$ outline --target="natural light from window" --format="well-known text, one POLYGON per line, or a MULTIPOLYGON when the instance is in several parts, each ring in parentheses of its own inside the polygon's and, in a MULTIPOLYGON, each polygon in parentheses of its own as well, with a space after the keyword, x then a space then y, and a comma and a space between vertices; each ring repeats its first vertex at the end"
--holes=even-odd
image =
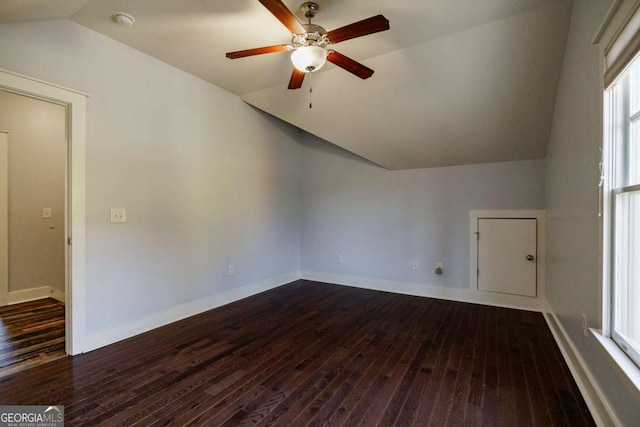
POLYGON ((607 91, 609 125, 611 126, 611 140, 608 146, 608 168, 610 168, 611 209, 611 229, 613 240, 610 263, 612 267, 611 276, 611 337, 636 364, 640 366, 640 60, 635 60, 607 91))

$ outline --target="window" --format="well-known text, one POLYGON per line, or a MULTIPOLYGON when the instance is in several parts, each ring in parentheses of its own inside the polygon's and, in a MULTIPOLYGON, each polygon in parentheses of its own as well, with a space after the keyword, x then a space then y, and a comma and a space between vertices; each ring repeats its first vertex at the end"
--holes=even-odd
POLYGON ((610 246, 605 264, 610 268, 608 284, 610 301, 609 314, 610 335, 614 342, 640 367, 640 60, 635 59, 607 90, 605 96, 606 133, 608 140, 605 146, 605 154, 607 174, 605 217, 605 227, 609 227, 610 246))

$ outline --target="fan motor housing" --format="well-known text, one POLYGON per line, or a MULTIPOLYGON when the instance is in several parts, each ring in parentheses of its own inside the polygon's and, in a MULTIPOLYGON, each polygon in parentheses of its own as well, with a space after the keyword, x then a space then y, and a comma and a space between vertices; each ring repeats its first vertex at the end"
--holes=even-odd
POLYGON ((305 30, 305 34, 292 34, 292 46, 295 48, 307 46, 315 46, 326 47, 330 42, 327 36, 327 31, 322 27, 318 25, 312 24, 302 24, 305 30))
POLYGON ((321 26, 314 24, 302 24, 302 25, 307 33, 318 33, 319 35, 323 35, 327 34, 327 31, 321 26))

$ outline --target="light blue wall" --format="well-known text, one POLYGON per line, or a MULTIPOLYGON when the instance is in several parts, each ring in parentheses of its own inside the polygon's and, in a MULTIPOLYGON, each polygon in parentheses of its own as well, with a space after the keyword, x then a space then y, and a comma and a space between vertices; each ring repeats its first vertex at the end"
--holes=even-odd
POLYGON ((247 106, 234 95, 68 21, 0 25, 0 67, 89 93, 87 126, 87 331, 97 331, 175 306, 275 276, 305 270, 464 289, 468 286, 468 222, 470 209, 541 209, 548 206, 548 261, 547 292, 548 300, 623 421, 631 425, 640 417, 640 401, 613 372, 593 339, 579 335, 580 312, 598 320, 600 311, 600 287, 598 274, 597 165, 599 158, 597 49, 590 42, 610 2, 601 0, 576 1, 563 69, 545 172, 543 160, 399 171, 387 171, 313 137, 299 132, 247 106), (117 225, 107 223, 110 207, 127 207, 128 223, 117 225), (444 276, 432 274, 435 262, 444 262, 444 276), (227 276, 227 264, 236 264, 237 275, 227 276), (417 272, 410 269, 413 259, 421 263, 417 272), (343 254, 344 264, 336 263, 336 254, 343 254))
POLYGON ((637 425, 640 415, 640 397, 611 368, 610 362, 592 335, 583 336, 581 332, 581 314, 586 314, 591 327, 601 327, 602 297, 601 277, 599 273, 600 249, 597 184, 599 179, 598 163, 600 159, 600 125, 602 118, 599 105, 601 86, 599 71, 598 47, 591 42, 611 3, 603 0, 583 0, 574 2, 571 26, 563 65, 550 141, 547 153, 547 192, 546 199, 548 226, 547 279, 547 300, 610 403, 624 425, 637 425))
POLYGON ((287 273, 297 273, 299 267, 298 186, 299 151, 298 132, 255 110, 230 93, 70 21, 60 21, 0 25, 0 67, 53 83, 90 93, 87 101, 86 208, 86 294, 87 332, 91 333, 122 324, 184 304, 287 273), (109 225, 109 210, 113 207, 127 208, 127 223, 109 225), (228 276, 228 264, 235 264, 236 276, 228 276))
POLYGON ((302 270, 463 289, 469 287, 469 211, 476 209, 507 210, 544 209, 544 160, 538 160, 397 171, 383 169, 310 135, 306 135, 302 156, 301 258, 302 270), (445 275, 434 275, 435 262, 444 263, 445 275), (418 271, 412 269, 412 260, 419 261, 418 271), (343 264, 335 261, 338 254, 343 254, 343 264))

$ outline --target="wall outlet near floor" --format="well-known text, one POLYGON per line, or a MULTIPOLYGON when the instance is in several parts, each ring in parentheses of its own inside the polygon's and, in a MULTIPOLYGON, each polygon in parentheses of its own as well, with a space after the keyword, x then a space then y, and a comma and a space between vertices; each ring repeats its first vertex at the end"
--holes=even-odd
POLYGON ((338 263, 342 264, 343 262, 343 255, 340 254, 336 256, 336 259, 338 263))
POLYGON ((417 269, 418 271, 418 261, 413 261, 412 264, 412 270, 416 271, 417 269))
POLYGON ((231 276, 235 275, 235 266, 234 264, 230 264, 228 267, 228 275, 231 276))
POLYGON ((587 334, 588 325, 587 322, 587 316, 583 313, 582 312, 581 319, 581 327, 582 333, 585 337, 587 334))
POLYGON ((435 274, 441 275, 442 273, 443 275, 443 264, 439 262, 437 262, 435 266, 435 274))
POLYGON ((52 208, 43 208, 42 213, 42 218, 44 219, 48 219, 52 218, 52 208))

